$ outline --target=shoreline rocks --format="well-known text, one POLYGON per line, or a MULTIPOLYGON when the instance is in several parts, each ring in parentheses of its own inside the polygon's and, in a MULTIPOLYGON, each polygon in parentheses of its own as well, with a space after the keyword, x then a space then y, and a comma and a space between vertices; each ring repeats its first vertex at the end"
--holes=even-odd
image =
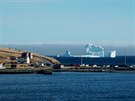
POLYGON ((0 72, 0 74, 52 74, 52 69, 1 69, 0 72))

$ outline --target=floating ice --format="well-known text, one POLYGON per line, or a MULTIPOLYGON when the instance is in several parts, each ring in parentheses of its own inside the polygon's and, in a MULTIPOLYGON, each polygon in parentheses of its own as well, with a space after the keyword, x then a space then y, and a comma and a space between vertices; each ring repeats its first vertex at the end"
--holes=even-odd
POLYGON ((66 50, 66 52, 62 55, 58 55, 58 57, 92 57, 90 58, 95 57, 108 57, 115 58, 116 56, 116 50, 112 51, 104 51, 104 48, 101 46, 94 45, 90 43, 86 45, 85 48, 86 54, 84 55, 72 55, 71 56, 70 51, 66 50))

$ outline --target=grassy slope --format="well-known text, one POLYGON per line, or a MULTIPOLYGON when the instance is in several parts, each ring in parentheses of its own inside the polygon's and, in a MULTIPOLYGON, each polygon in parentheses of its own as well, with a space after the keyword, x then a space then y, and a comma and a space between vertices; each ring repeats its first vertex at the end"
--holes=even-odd
MULTIPOLYGON (((21 53, 25 52, 21 50, 17 50, 8 48, 0 48, 0 63, 10 62, 10 57, 20 57, 21 55, 21 53)), ((43 59, 46 59, 54 63, 59 63, 57 64, 61 63, 55 59, 50 57, 44 56, 34 53, 33 52, 33 57, 32 61, 35 62, 43 62, 43 59)))

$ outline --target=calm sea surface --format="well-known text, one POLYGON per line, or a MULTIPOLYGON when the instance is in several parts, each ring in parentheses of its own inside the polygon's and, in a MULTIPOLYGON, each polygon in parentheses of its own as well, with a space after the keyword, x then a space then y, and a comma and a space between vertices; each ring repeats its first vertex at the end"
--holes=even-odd
POLYGON ((8 74, 0 75, 0 101, 135 101, 135 73, 99 73, 85 72, 87 73, 81 72, 61 72, 59 73, 53 73, 53 75, 49 75, 31 74, 14 74, 6 75, 8 74))
POLYGON ((61 64, 68 64, 66 65, 73 64, 81 64, 81 60, 83 64, 96 65, 125 65, 123 64, 130 65, 135 65, 135 56, 125 56, 127 57, 123 56, 118 56, 115 58, 106 57, 100 58, 94 58, 82 57, 84 58, 76 57, 53 57, 55 58, 61 62, 61 64))

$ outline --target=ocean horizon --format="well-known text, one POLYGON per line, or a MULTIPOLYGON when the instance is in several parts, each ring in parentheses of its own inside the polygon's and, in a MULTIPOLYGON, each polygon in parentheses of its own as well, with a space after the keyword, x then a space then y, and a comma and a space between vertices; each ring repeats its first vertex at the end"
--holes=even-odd
MULTIPOLYGON (((1 43, 0 47, 2 48, 6 47, 4 48, 12 48, 20 50, 28 51, 37 53, 48 56, 55 56, 63 54, 66 50, 69 50, 70 51, 72 55, 83 55, 87 54, 85 52, 85 44, 81 45, 83 44, 78 45, 80 44, 77 45, 73 44, 40 44, 36 45, 32 44, 26 45, 28 44, 7 44, 3 45, 5 44, 2 45, 1 43)), ((122 46, 114 46, 116 45, 110 46, 112 45, 107 46, 102 45, 103 48, 104 46, 105 51, 111 51, 116 50, 116 56, 135 56, 135 47, 134 45, 122 46)))

